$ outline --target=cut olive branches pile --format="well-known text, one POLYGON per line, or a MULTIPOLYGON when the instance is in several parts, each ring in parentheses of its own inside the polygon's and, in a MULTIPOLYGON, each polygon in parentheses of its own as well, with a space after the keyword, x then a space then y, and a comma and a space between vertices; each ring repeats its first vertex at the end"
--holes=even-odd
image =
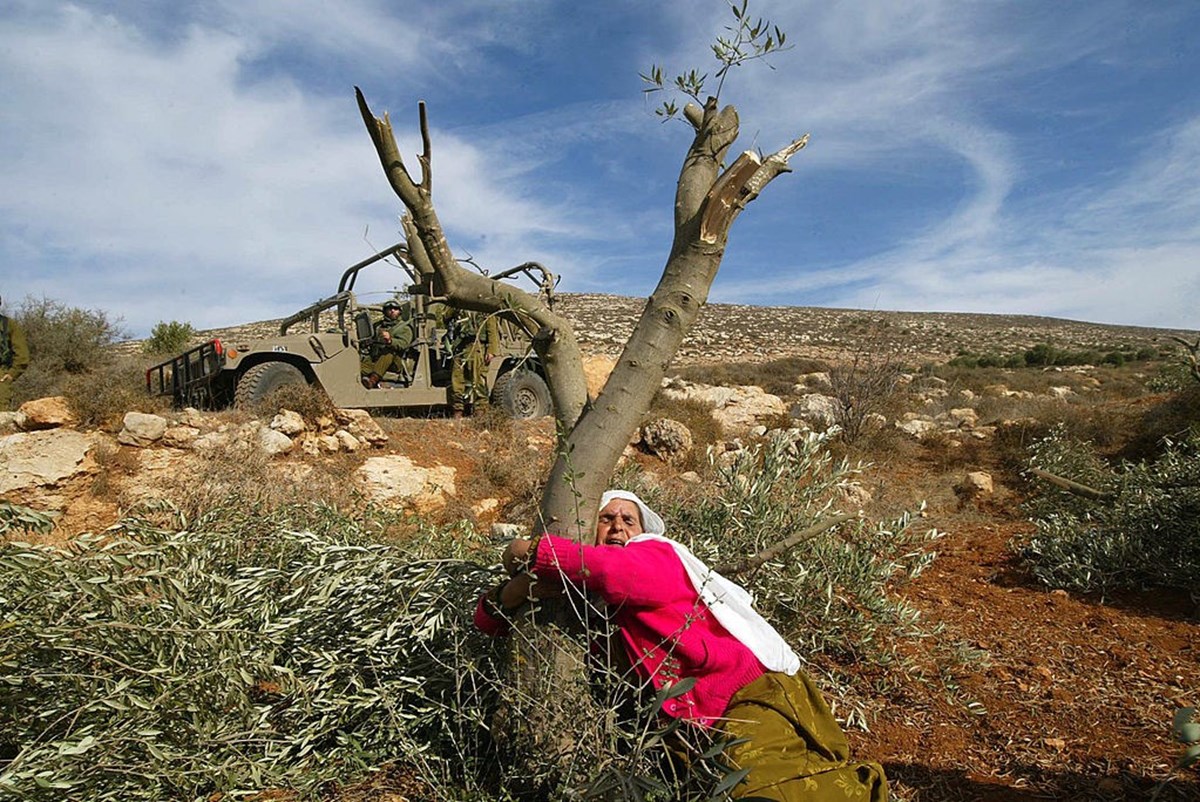
POLYGON ((404 755, 425 763, 422 774, 450 776, 458 771, 446 744, 476 742, 486 706, 493 646, 470 630, 469 615, 474 597, 491 579, 490 571, 461 560, 415 560, 403 550, 366 542, 359 533, 341 537, 285 530, 249 541, 235 531, 163 530, 135 519, 72 544, 69 552, 12 542, 0 550, 0 743, 10 761, 0 768, 0 797, 112 800, 196 799, 221 789, 232 799, 275 786, 311 795, 404 755), (469 654, 473 671, 460 670, 469 654))

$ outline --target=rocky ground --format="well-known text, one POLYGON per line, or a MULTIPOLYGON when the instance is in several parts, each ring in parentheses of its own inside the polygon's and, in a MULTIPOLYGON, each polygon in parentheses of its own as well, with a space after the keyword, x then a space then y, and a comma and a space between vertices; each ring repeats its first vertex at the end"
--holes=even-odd
MULTIPOLYGON (((1171 779, 1159 800, 1200 799, 1197 775, 1170 771, 1179 751, 1168 735, 1174 709, 1200 703, 1200 632, 1195 601, 1183 593, 1149 592, 1102 598, 1044 589, 1022 568, 1009 543, 1031 530, 1018 505, 1031 489, 1012 469, 995 433, 1004 426, 1002 403, 1079 406, 1113 380, 1101 369, 1055 374, 1033 390, 914 385, 907 406, 881 421, 897 438, 864 479, 868 513, 880 516, 926 502, 927 523, 943 531, 938 560, 903 592, 930 625, 940 625, 939 644, 960 652, 958 666, 937 677, 919 673, 886 675, 864 665, 855 683, 871 711, 867 730, 851 732, 855 752, 884 763, 900 799, 916 802, 948 800, 1148 800, 1157 782, 1171 779), (970 484, 969 474, 986 474, 988 483, 970 484)), ((47 401, 0 430, 0 497, 61 514, 52 541, 105 527, 141 498, 204 482, 213 460, 244 447, 259 467, 254 480, 293 486, 309 494, 344 491, 348 483, 381 503, 412 506, 433 517, 473 520, 480 527, 521 514, 519 494, 541 472, 553 431, 548 421, 489 426, 486 420, 375 418, 348 412, 309 422, 286 416, 256 419, 241 413, 175 413, 127 417, 115 431, 78 431, 63 407, 47 401)), ((1024 318, 710 306, 679 364, 755 360, 784 355, 823 357, 867 347, 852 335, 867 331, 924 358, 943 359, 963 349, 1019 350, 1045 340, 1067 348, 1161 343, 1171 332, 1024 318)), ((771 401, 759 390, 718 391, 677 381, 675 391, 708 399, 727 430, 718 451, 762 437, 768 427, 817 425, 820 409, 803 398, 821 394, 820 378, 795 376, 795 392, 771 401)), ((584 348, 597 356, 615 356, 641 300, 604 296, 564 296, 563 308, 580 326, 584 348)), ((658 450, 649 439, 631 448, 628 457, 666 482, 693 481, 663 457, 679 444, 668 436, 658 450)), ((1118 403, 1124 407, 1154 404, 1150 396, 1118 403)), ((916 662, 935 644, 912 646, 916 662)))

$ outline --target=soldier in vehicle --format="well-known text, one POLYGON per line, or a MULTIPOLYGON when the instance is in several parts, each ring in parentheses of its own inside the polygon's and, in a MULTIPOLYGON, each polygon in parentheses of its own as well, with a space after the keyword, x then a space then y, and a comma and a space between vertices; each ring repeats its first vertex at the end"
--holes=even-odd
POLYGON ((412 366, 406 352, 412 347, 414 339, 410 305, 407 315, 403 314, 405 306, 393 298, 383 304, 383 318, 374 324, 374 333, 369 356, 362 360, 361 367, 364 385, 371 389, 377 387, 382 376, 390 370, 395 372, 406 380, 410 377, 412 366))
POLYGON ((13 382, 28 368, 30 361, 30 354, 24 330, 16 321, 0 312, 0 411, 5 411, 11 408, 13 393, 13 382))

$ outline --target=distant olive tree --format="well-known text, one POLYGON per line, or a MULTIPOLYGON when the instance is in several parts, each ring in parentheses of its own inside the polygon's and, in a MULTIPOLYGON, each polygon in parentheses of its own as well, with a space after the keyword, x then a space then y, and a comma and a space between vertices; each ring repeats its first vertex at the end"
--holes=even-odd
POLYGON ((175 321, 166 322, 160 321, 152 328, 150 336, 143 344, 143 351, 149 354, 169 354, 183 350, 196 333, 195 329, 190 323, 175 321))

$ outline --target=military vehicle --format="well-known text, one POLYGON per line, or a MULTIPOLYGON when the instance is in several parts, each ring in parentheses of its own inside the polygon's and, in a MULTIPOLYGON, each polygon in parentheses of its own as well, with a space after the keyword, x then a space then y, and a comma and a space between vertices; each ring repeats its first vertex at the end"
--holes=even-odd
MULTIPOLYGON (((231 406, 252 406, 283 385, 296 384, 318 385, 338 408, 389 409, 435 412, 449 409, 452 354, 440 315, 432 314, 434 304, 447 302, 433 295, 429 278, 423 278, 408 260, 407 246, 396 244, 345 269, 336 292, 281 321, 278 335, 256 339, 240 337, 213 339, 146 370, 147 392, 172 396, 175 405, 213 409, 231 406), (382 317, 382 304, 395 298, 405 303, 414 331, 414 341, 399 372, 385 373, 374 387, 362 375, 362 359, 370 354, 374 333, 374 321, 382 317), (361 272, 369 268, 398 270, 397 279, 406 286, 377 303, 367 303, 353 292, 361 272)), ((490 400, 515 418, 540 417, 551 413, 551 400, 541 364, 532 349, 530 333, 513 320, 497 320, 500 340, 497 354, 487 364, 486 388, 490 400)), ((552 305, 555 276, 534 262, 490 276, 499 280, 530 279, 552 305)))

